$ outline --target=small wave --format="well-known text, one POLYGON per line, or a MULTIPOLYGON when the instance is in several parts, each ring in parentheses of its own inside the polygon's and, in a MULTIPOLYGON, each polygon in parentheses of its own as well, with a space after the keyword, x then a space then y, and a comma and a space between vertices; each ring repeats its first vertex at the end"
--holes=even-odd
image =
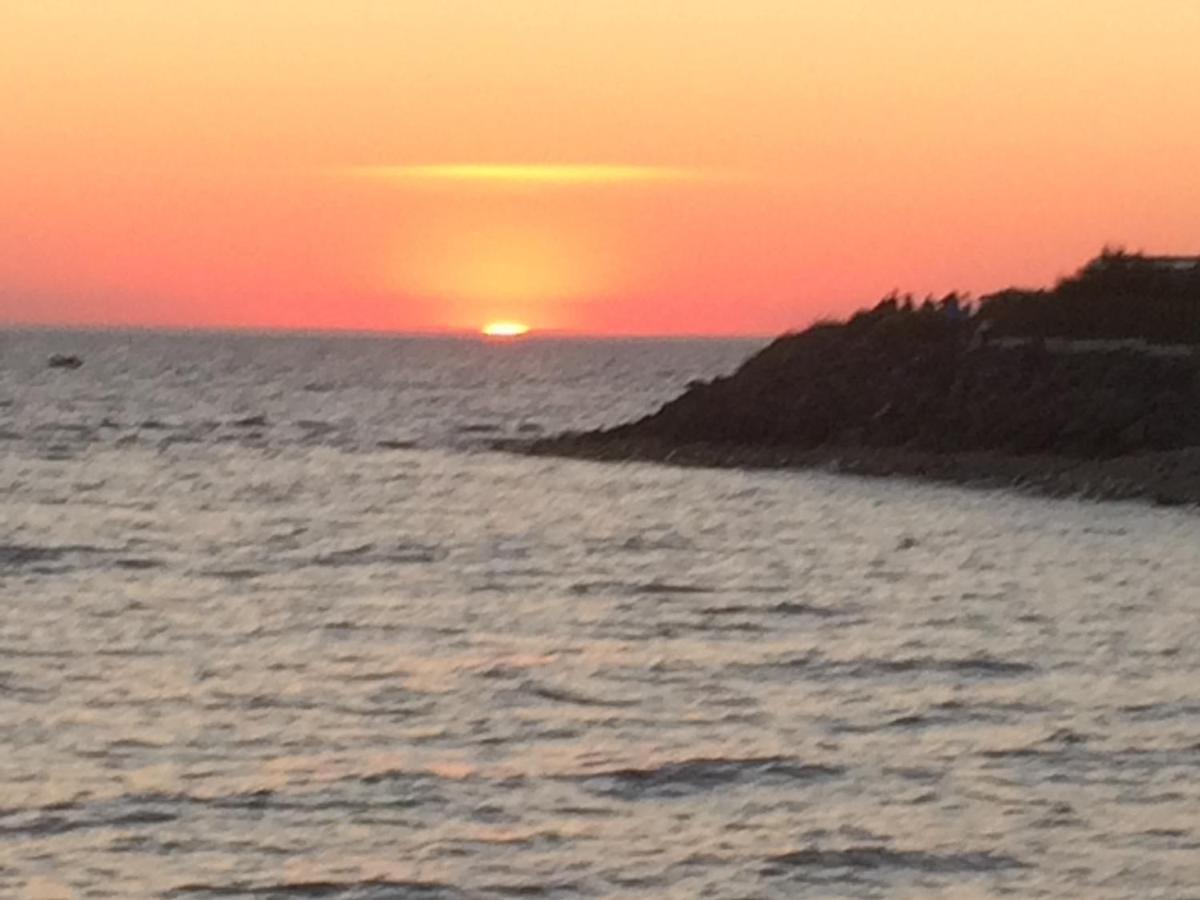
POLYGON ((7 566, 14 567, 44 562, 50 562, 59 560, 69 552, 66 548, 30 545, 9 544, 0 546, 0 566, 7 566))
POLYGON ((194 445, 204 443, 204 438, 190 433, 178 433, 169 435, 161 439, 157 445, 160 450, 166 450, 173 446, 180 445, 194 445))
POLYGON ((705 624, 700 625, 698 630, 706 632, 757 633, 762 633, 768 630, 764 625, 742 620, 734 620, 722 619, 709 624, 706 620, 705 624))
POLYGON ((77 808, 76 802, 72 800, 61 800, 37 806, 0 807, 0 820, 21 816, 34 816, 73 810, 77 808))
POLYGON ((232 568, 230 569, 220 569, 204 570, 199 574, 209 577, 218 578, 231 581, 242 581, 249 580, 261 577, 267 574, 265 571, 251 568, 232 568))
POLYGON ((253 897, 284 900, 296 900, 300 898, 344 898, 350 900, 432 900, 443 898, 456 898, 465 896, 460 889, 444 883, 406 880, 369 879, 356 881, 318 881, 286 882, 258 885, 246 883, 236 883, 225 885, 189 884, 178 887, 169 892, 171 896, 234 897, 253 897))
MULTIPOLYGON (((693 549, 694 544, 689 539, 673 531, 650 535, 644 534, 634 535, 624 540, 618 545, 621 550, 633 552, 660 551, 664 550, 673 551, 693 549)), ((606 550, 608 546, 606 542, 603 546, 606 550)))
POLYGON ((653 581, 636 586, 634 593, 654 595, 679 594, 705 594, 714 593, 715 589, 702 585, 653 581))
POLYGON ((322 631, 339 632, 355 632, 368 631, 374 633, 384 630, 390 630, 370 621, 357 622, 349 619, 333 619, 322 623, 318 626, 322 631))
POLYGON ((235 810, 244 809, 260 809, 268 805, 278 796, 276 791, 266 788, 258 788, 237 793, 206 798, 200 802, 215 808, 235 810))
POLYGON ((1049 735, 1045 740, 1048 743, 1053 743, 1071 745, 1086 744, 1089 739, 1087 735, 1076 732, 1068 728, 1059 728, 1049 735))
POLYGON ((0 544, 0 571, 9 568, 40 567, 39 571, 48 572, 63 571, 59 568, 47 569, 45 565, 63 562, 67 557, 77 555, 92 555, 107 552, 102 548, 85 545, 64 545, 0 544))
POLYGON ((150 570, 164 567, 163 563, 157 560, 147 558, 131 557, 117 559, 113 564, 117 568, 136 571, 150 570))
POLYGON ((401 564, 434 562, 444 558, 445 552, 437 548, 419 544, 400 544, 390 548, 380 548, 373 544, 369 543, 358 546, 317 555, 311 562, 315 565, 325 567, 334 567, 377 564, 401 564))
POLYGON ((867 734, 886 729, 925 729, 959 725, 967 721, 981 721, 980 717, 974 714, 960 715, 931 712, 914 712, 898 715, 890 718, 865 722, 836 722, 831 725, 831 730, 838 733, 867 734))
POLYGON ((1184 717, 1192 717, 1200 715, 1200 703, 1183 701, 1170 701, 1168 702, 1149 702, 1124 705, 1118 708, 1119 712, 1130 717, 1134 721, 1154 721, 1184 717))
POLYGON ((933 724, 937 724, 944 720, 937 720, 921 714, 906 714, 890 720, 886 723, 886 727, 899 728, 907 728, 924 727, 933 724))
POLYGON ((39 459, 50 461, 66 461, 79 458, 79 454, 77 448, 69 445, 61 444, 50 444, 42 449, 38 456, 39 459))
POLYGON ((380 719, 400 720, 416 718, 427 715, 434 710, 435 704, 431 701, 415 696, 387 704, 374 700, 366 704, 337 704, 326 707, 331 711, 341 715, 352 715, 380 719))
POLYGON ((688 759, 645 768, 626 768, 592 773, 580 779, 599 788, 601 793, 627 798, 677 796, 696 791, 702 791, 747 781, 759 784, 784 781, 811 781, 845 774, 844 768, 817 764, 807 764, 783 757, 717 758, 688 759))
POLYGON ((151 658, 157 658, 165 655, 164 651, 148 648, 142 643, 121 645, 107 645, 94 651, 95 655, 102 657, 151 658))
POLYGON ((76 654, 73 650, 53 650, 36 648, 32 649, 24 646, 0 646, 0 658, 63 659, 75 658, 76 654))
POLYGON ((253 415, 233 420, 229 424, 234 427, 243 428, 260 428, 268 426, 268 420, 266 416, 262 414, 253 415))
POLYGON ((134 827, 164 824, 178 819, 177 814, 161 810, 143 809, 115 815, 98 814, 80 815, 39 814, 27 819, 15 816, 19 821, 0 823, 0 835, 13 836, 43 836, 58 835, 86 829, 134 827))
POLYGON ((945 659, 933 658, 910 658, 894 660, 878 660, 873 665, 881 671, 888 673, 901 673, 911 671, 929 671, 968 675, 1010 676, 1024 674, 1036 671, 1036 667, 1027 663, 984 656, 945 659))
POLYGON ((1087 736, 1066 728, 1060 728, 1036 742, 1020 746, 985 749, 980 752, 981 757, 992 759, 1002 759, 1011 758, 1015 759, 1049 757, 1063 753, 1069 748, 1086 744, 1088 740, 1087 736))
POLYGON ((376 785, 396 782, 408 784, 415 784, 426 779, 426 774, 408 769, 396 768, 388 768, 357 776, 356 780, 369 785, 376 785))
POLYGON ((1077 813, 1072 805, 1065 802, 1057 802, 1050 805, 1046 812, 1031 822, 1033 827, 1045 829, 1053 829, 1076 826, 1082 823, 1081 817, 1077 813))
POLYGON ((637 701, 625 700, 615 700, 589 696, 572 691, 533 682, 526 682, 522 687, 525 692, 550 701, 583 706, 617 708, 635 706, 637 701))
POLYGON ((614 594, 626 596, 640 595, 705 594, 714 593, 715 589, 707 586, 690 584, 655 581, 640 583, 614 581, 600 581, 578 582, 568 587, 571 593, 579 595, 614 594))
POLYGON ((697 611, 701 613, 716 616, 735 615, 768 615, 791 616, 810 616, 824 618, 835 617, 843 614, 835 608, 786 601, 775 604, 767 605, 733 604, 721 606, 707 607, 697 611))
POLYGON ((542 884, 527 883, 509 884, 490 884, 483 888, 484 895, 490 897, 542 897, 565 892, 570 895, 579 896, 583 894, 580 883, 575 882, 557 882, 542 884))
POLYGON ((284 710, 312 710, 320 707, 319 701, 298 697, 289 697, 285 695, 264 692, 239 694, 228 691, 219 690, 213 692, 210 698, 203 703, 204 708, 209 709, 284 710))
POLYGON ((1013 868, 1026 868, 1025 864, 1013 857, 988 851, 970 851, 955 853, 936 853, 924 851, 898 850, 883 846, 857 846, 839 850, 811 848, 775 855, 768 858, 769 874, 779 874, 789 869, 840 869, 863 870, 899 869, 929 873, 966 873, 989 872, 1013 868))
POLYGON ((1031 759, 1045 756, 1053 755, 1053 751, 1031 746, 1019 747, 992 749, 981 751, 980 755, 985 758, 992 759, 1031 759))
POLYGON ((821 676, 869 678, 908 674, 945 674, 982 677, 1009 677, 1037 672, 1036 667, 1027 663, 982 656, 959 658, 912 657, 895 659, 868 658, 830 659, 814 651, 793 658, 783 659, 753 668, 777 668, 789 670, 807 670, 821 676))
POLYGON ((35 433, 48 433, 52 434, 69 433, 77 434, 81 436, 87 436, 93 433, 95 427, 83 423, 67 422, 47 422, 33 426, 32 431, 35 433))
MULTIPOLYGON (((4 692, 4 694, 14 694, 23 689, 18 688, 16 681, 16 673, 10 672, 0 672, 0 692, 4 692)), ((0 817, 4 816, 4 811, 0 810, 0 817)))

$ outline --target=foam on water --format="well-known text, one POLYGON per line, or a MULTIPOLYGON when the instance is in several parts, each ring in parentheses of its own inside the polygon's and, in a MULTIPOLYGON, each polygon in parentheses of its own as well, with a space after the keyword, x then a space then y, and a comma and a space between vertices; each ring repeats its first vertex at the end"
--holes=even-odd
POLYGON ((730 370, 752 345, 714 342, 528 343, 9 332, 0 341, 0 896, 217 898, 550 897, 1183 897, 1194 891, 1200 848, 1200 625, 1200 517, 1132 504, 1095 505, 809 473, 712 471, 522 458, 484 450, 494 438, 607 423, 645 412, 695 378, 730 370), (52 353, 82 356, 80 370, 47 370, 52 353))

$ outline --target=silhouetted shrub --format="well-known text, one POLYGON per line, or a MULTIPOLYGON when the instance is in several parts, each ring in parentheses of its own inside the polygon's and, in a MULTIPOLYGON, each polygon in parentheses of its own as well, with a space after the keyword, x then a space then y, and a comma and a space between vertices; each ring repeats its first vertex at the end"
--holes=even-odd
POLYGON ((982 298, 978 318, 992 322, 993 333, 1000 336, 1114 340, 1139 339, 1154 343, 1200 343, 1200 266, 1187 258, 1153 257, 1106 248, 1101 254, 1050 290, 1007 289, 982 298))

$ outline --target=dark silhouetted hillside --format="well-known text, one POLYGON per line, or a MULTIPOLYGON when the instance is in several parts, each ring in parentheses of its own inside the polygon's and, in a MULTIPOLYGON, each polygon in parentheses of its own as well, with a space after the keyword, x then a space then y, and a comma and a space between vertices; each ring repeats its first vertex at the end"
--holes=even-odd
POLYGON ((957 295, 918 304, 895 295, 841 323, 821 323, 775 340, 729 376, 691 384, 683 394, 643 420, 605 430, 544 441, 539 450, 614 457, 623 446, 633 456, 652 444, 655 459, 668 455, 664 448, 711 447, 798 450, 825 448, 874 450, 888 448, 929 454, 984 453, 1095 459, 1200 446, 1200 351, 1178 346, 1185 342, 1200 343, 1200 267, 1188 259, 1146 257, 1108 251, 1049 291, 1005 291, 983 299, 974 311, 957 295))

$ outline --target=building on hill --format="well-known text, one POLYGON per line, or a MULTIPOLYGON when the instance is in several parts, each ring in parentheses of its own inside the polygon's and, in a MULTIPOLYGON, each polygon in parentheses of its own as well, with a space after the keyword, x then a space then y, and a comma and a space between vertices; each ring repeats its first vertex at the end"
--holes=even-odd
POLYGON ((1150 271, 1158 273, 1187 274, 1200 273, 1200 255, 1148 255, 1140 253, 1131 253, 1121 250, 1105 249, 1102 253, 1086 265, 1083 271, 1093 273, 1117 270, 1150 271))
POLYGON ((1147 256, 1142 258, 1144 263, 1158 270, 1174 272, 1193 272, 1200 271, 1200 256, 1147 256))

